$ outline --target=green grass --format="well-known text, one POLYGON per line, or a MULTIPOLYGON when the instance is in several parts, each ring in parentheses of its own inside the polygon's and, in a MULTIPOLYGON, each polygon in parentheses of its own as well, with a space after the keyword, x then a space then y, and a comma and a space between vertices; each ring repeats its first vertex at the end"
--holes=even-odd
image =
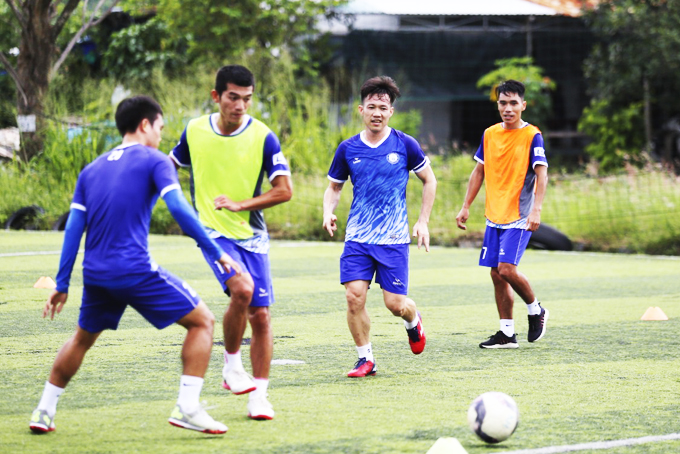
MULTIPOLYGON (((184 332, 176 326, 158 332, 133 311, 127 311, 117 332, 105 332, 60 400, 56 433, 34 437, 26 427, 57 351, 75 328, 81 291, 80 264, 76 264, 69 304, 53 322, 39 318, 48 291, 31 287, 38 277, 57 273, 58 255, 0 257, 0 439, 3 452, 128 452, 425 453, 439 437, 456 437, 471 454, 667 434, 680 432, 680 337, 676 336, 680 328, 680 260, 659 257, 585 253, 568 254, 527 251, 521 267, 551 315, 547 336, 535 345, 526 343, 526 312, 518 300, 516 311, 520 348, 515 351, 485 351, 476 345, 498 328, 489 271, 476 265, 477 249, 434 248, 430 253, 411 250, 411 293, 423 315, 429 343, 421 356, 410 354, 402 324, 384 308, 378 288, 370 290, 368 305, 372 321, 372 340, 379 369, 376 377, 354 380, 344 376, 357 357, 345 321, 344 291, 337 281, 341 244, 276 242, 270 251, 277 303, 272 307, 275 339, 274 359, 304 360, 305 365, 272 366, 270 396, 277 414, 272 422, 256 422, 246 419, 246 397, 228 395, 220 388, 221 347, 215 347, 202 396, 211 414, 229 426, 229 433, 220 438, 174 428, 166 422, 176 397, 181 368, 179 354, 184 332), (482 444, 467 428, 466 409, 475 396, 494 389, 513 396, 520 407, 520 426, 511 439, 494 448, 482 444), (649 306, 660 306, 671 319, 665 322, 641 322, 639 318, 649 306)), ((150 242, 154 259, 192 284, 219 318, 227 302, 190 238, 153 236, 150 242)), ((62 234, 48 232, 25 233, 1 232, 0 253, 60 250, 62 234)), ((680 452, 680 440, 593 452, 634 454, 680 452)))

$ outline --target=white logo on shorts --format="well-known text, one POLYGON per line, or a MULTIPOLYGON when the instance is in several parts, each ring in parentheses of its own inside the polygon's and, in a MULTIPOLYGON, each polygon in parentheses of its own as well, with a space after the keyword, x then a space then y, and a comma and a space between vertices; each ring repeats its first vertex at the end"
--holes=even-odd
POLYGON ((505 255, 504 249, 502 248, 501 247, 499 255, 505 255))
POLYGON ((268 293, 266 289, 260 288, 259 289, 259 297, 263 297, 268 296, 268 293))
POLYGON ((401 279, 395 278, 393 282, 393 285, 398 286, 403 286, 403 283, 399 280, 401 279))
POLYGON ((183 281, 182 283, 182 287, 188 291, 193 298, 196 298, 197 294, 187 283, 183 281))

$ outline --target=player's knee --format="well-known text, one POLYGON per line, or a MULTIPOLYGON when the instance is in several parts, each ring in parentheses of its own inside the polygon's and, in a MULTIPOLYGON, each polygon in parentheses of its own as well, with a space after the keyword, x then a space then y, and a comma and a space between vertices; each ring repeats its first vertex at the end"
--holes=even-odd
POLYGON ((86 331, 79 327, 69 341, 75 347, 86 350, 92 347, 100 333, 91 333, 86 331))
POLYGON ((212 332, 213 328, 214 330, 215 321, 215 317, 213 313, 209 310, 204 310, 202 314, 202 324, 212 332))
POLYGON ((348 288, 346 292, 346 297, 348 306, 348 310, 352 313, 359 312, 363 310, 365 303, 365 296, 361 292, 348 288))
POLYGON ((205 304, 200 304, 195 310, 195 314, 190 314, 191 316, 187 326, 189 328, 199 328, 207 331, 212 334, 214 329, 215 319, 213 313, 209 310, 205 304))
POLYGON ((394 298, 390 299, 385 299, 385 303, 386 307, 394 316, 401 317, 403 316, 406 310, 406 304, 404 298, 394 298))
POLYGON ((500 283, 504 282, 504 280, 499 271, 498 268, 492 268, 490 272, 491 277, 494 283, 500 283))
POLYGON ((248 279, 243 279, 236 283, 234 283, 229 287, 232 299, 232 301, 238 303, 248 305, 252 300, 253 295, 254 291, 254 284, 251 277, 248 279))
POLYGON ((254 330, 268 329, 270 325, 271 319, 269 309, 262 307, 264 308, 258 308, 254 310, 249 313, 249 321, 254 330))
POLYGON ((502 279, 506 281, 511 280, 515 277, 516 273, 516 267, 513 265, 504 263, 500 263, 498 269, 498 273, 502 279))

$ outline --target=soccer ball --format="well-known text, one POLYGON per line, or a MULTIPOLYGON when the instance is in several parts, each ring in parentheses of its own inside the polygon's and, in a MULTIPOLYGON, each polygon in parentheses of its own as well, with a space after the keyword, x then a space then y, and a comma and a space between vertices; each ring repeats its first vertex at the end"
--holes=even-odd
POLYGON ((507 439, 512 435, 517 427, 519 420, 519 410, 514 400, 509 396, 500 392, 488 392, 479 396, 473 401, 468 410, 468 422, 471 429, 479 438, 488 443, 498 443, 507 439))

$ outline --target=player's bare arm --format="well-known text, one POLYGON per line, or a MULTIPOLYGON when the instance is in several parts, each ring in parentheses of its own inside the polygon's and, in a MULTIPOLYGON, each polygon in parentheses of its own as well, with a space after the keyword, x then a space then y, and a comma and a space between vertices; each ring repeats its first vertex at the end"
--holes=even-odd
POLYGON ((542 205, 547 188, 548 177, 547 172, 547 166, 541 165, 536 165, 534 170, 537 176, 536 193, 533 208, 527 219, 527 230, 532 231, 536 231, 540 225, 540 220, 542 205))
POLYGON ((49 297, 44 308, 42 317, 45 318, 49 313, 50 319, 54 319, 55 311, 57 314, 61 312, 66 302, 68 297, 68 293, 61 292, 54 290, 49 297))
POLYGON ((465 224, 469 217, 469 208, 475 199, 484 181, 484 165, 478 162, 472 172, 469 180, 467 189, 462 208, 461 209, 456 217, 457 227, 465 231, 467 228, 465 224))
POLYGON ((427 253, 429 249, 430 238, 428 226, 431 212, 436 195, 437 181, 431 166, 428 166, 423 170, 415 174, 423 183, 423 187, 421 209, 419 217, 413 228, 413 237, 417 237, 418 248, 424 246, 427 253))
POLYGON ((248 211, 254 211, 272 207, 291 200, 293 193, 292 180, 290 176, 286 175, 278 175, 271 182, 272 188, 268 191, 256 197, 237 202, 230 199, 224 195, 220 195, 214 199, 215 210, 226 209, 233 212, 248 211))
POLYGON ((336 220, 337 222, 337 217, 334 213, 334 211, 337 207, 339 202, 341 193, 344 183, 339 183, 331 181, 324 194, 323 205, 323 228, 333 237, 334 233, 337 229, 336 220))

